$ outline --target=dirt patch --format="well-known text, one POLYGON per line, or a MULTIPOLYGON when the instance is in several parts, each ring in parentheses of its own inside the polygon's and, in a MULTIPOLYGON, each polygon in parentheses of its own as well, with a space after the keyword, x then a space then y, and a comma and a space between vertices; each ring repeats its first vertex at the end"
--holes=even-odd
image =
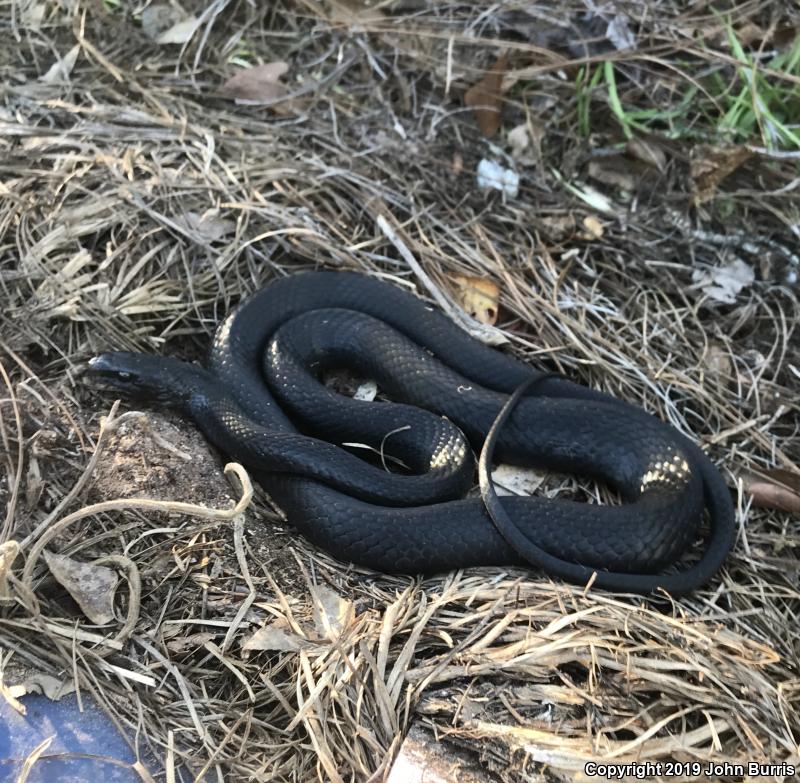
MULTIPOLYGON (((232 507, 237 499, 231 484, 224 474, 222 461, 195 426, 177 417, 150 410, 140 417, 122 422, 109 437, 102 460, 98 464, 89 495, 90 500, 97 502, 119 498, 144 497, 162 501, 188 501, 203 506, 222 509, 232 507)), ((260 492, 260 498, 244 513, 248 547, 258 568, 271 576, 280 587, 290 593, 302 591, 305 587, 292 544, 292 535, 277 513, 268 506, 268 499, 260 492)), ((219 565, 235 574, 237 565, 229 531, 222 528, 217 531, 220 535, 219 565)), ((150 517, 152 527, 175 522, 175 517, 156 512, 150 517)))

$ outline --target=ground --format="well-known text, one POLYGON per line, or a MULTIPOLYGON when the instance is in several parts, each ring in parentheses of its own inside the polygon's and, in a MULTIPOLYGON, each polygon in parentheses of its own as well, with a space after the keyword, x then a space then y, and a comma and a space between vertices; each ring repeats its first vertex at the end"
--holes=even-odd
MULTIPOLYGON (((500 3, 217 0, 176 5, 84 0, 26 0, 0 8, 5 44, 0 52, 0 281, 2 285, 0 543, 0 684, 10 686, 35 669, 69 681, 96 697, 158 774, 233 780, 381 780, 409 729, 428 730, 499 780, 582 780, 586 760, 798 764, 800 677, 797 480, 800 443, 798 305, 800 16, 785 2, 500 3), (724 570, 708 587, 680 600, 644 599, 569 586, 524 569, 477 569, 434 577, 388 577, 333 560, 294 534, 259 491, 244 513, 230 512, 243 487, 222 477, 219 458, 178 415, 122 403, 99 434, 114 399, 86 384, 81 367, 98 350, 118 348, 202 359, 217 323, 240 299, 276 277, 320 267, 362 270, 494 320, 507 352, 643 406, 700 442, 720 468, 737 499, 738 540, 724 570), (57 525, 46 548, 84 563, 112 555, 123 582, 112 597, 115 619, 94 625, 32 552, 57 525), (484 159, 509 173, 496 189, 477 179, 484 159), (465 303, 461 278, 478 279, 487 298, 465 303)), ((575 491, 575 483, 550 480, 543 492, 575 491)))

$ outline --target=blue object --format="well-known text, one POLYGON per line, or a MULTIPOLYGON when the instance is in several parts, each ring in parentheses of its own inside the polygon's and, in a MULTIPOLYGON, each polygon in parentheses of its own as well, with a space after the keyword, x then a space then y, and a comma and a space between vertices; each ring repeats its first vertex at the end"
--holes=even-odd
POLYGON ((52 701, 44 696, 32 694, 19 698, 28 711, 24 717, 0 696, 0 782, 16 780, 28 755, 42 742, 53 735, 53 741, 33 766, 27 779, 28 783, 83 783, 100 780, 104 783, 141 783, 141 778, 131 767, 113 763, 114 759, 128 765, 136 761, 135 755, 123 737, 93 699, 82 695, 83 713, 78 708, 77 697, 73 693, 57 701, 52 701), (98 758, 47 758, 55 754, 88 754, 98 758))

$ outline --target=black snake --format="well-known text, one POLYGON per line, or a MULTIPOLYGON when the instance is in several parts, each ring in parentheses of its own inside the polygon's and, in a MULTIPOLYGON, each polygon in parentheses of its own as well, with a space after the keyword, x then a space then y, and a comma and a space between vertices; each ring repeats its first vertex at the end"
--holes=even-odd
POLYGON ((720 474, 699 447, 673 429, 638 408, 559 377, 552 377, 474 340, 443 315, 399 287, 362 274, 326 271, 294 275, 272 283, 243 303, 217 329, 207 369, 170 358, 122 352, 104 353, 90 361, 89 374, 131 395, 178 407, 192 418, 212 443, 251 470, 292 524, 315 543, 339 558, 387 572, 424 573, 477 565, 530 564, 570 581, 584 584, 595 574, 596 587, 645 593, 661 588, 677 596, 707 582, 722 565, 736 534, 731 496, 720 474), (484 497, 464 497, 474 480, 473 447, 478 452, 502 409, 504 424, 495 428, 492 447, 484 452, 484 464, 495 448, 500 460, 599 477, 621 494, 623 505, 606 506, 534 497, 496 497, 483 480, 484 497), (345 366, 373 379, 397 403, 365 402, 336 394, 320 381, 324 372, 345 366), (697 536, 704 509, 709 511, 710 531, 702 559, 682 571, 669 570, 697 536), (351 442, 370 446, 376 456, 371 464, 340 447, 351 442), (532 382, 530 393, 506 405, 514 391, 532 382), (404 472, 386 470, 387 456, 406 465, 404 472))

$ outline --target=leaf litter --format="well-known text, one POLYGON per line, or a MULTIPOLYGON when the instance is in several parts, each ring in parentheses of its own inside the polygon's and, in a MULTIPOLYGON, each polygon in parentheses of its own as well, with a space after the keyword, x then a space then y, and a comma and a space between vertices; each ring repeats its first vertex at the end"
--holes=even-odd
MULTIPOLYGON (((798 466, 798 303, 790 279, 797 194, 793 166, 755 154, 735 167, 735 156, 702 170, 681 145, 665 145, 666 167, 655 153, 631 148, 610 125, 604 92, 591 94, 593 136, 577 136, 575 78, 587 55, 536 9, 461 3, 380 4, 377 22, 331 22, 331 7, 318 3, 192 7, 203 24, 180 45, 156 43, 124 3, 82 7, 80 22, 66 13, 9 20, 14 59, 0 116, 4 162, 0 178, 0 276, 4 289, 0 359, 3 472, 0 477, 7 596, 0 599, 0 691, 10 701, 33 669, 57 680, 67 670, 81 693, 94 695, 135 743, 153 750, 169 779, 377 780, 386 775, 408 726, 422 724, 448 746, 467 748, 505 780, 577 780, 587 757, 647 760, 796 761, 800 717, 796 514, 759 507, 742 480, 746 472, 781 487, 798 466), (77 374, 80 363, 109 346, 199 359, 223 314, 269 279, 320 266, 362 270, 447 303, 458 276, 493 281, 502 289, 502 314, 492 329, 519 356, 641 405, 702 442, 737 494, 740 537, 722 575, 705 589, 678 601, 613 595, 558 583, 524 568, 486 568, 429 577, 386 576, 335 561, 292 532, 260 492, 246 510, 224 517, 234 500, 216 488, 222 473, 193 429, 173 417, 157 438, 98 434, 110 400, 86 389, 77 374), (479 159, 502 159, 460 97, 490 72, 500 49, 514 51, 514 90, 487 90, 487 119, 511 130, 534 120, 541 126, 539 166, 517 160, 521 188, 513 200, 475 187, 479 159), (142 577, 138 594, 121 566, 113 620, 99 628, 72 613, 47 586, 48 570, 31 556, 48 529, 72 518, 46 548, 82 563, 124 553, 142 577), (315 89, 308 113, 283 115, 217 97, 235 63, 285 63, 315 89), (611 183, 585 184, 588 164, 607 149, 661 176, 657 189, 624 203, 611 183), (754 270, 769 253, 775 277, 756 277, 725 302, 716 301, 692 274, 724 267, 735 255, 754 270), (66 79, 40 84, 37 79, 77 44, 83 47, 66 79), (138 495, 194 501, 185 506, 96 505, 138 495), (602 239, 585 242, 586 218, 601 220, 602 239), (261 628, 274 632, 259 648, 243 649, 261 628), (24 22, 36 36, 13 38, 24 22)), ((680 68, 687 40, 703 42, 692 53, 723 73, 726 65, 705 12, 667 1, 636 17, 636 48, 601 42, 628 81, 663 97, 653 61, 680 68)), ((590 481, 547 475, 529 479, 543 497, 609 501, 608 492, 590 481)), ((583 0, 559 10, 591 38, 583 0)), ((733 13, 741 30, 749 13, 765 32, 773 21, 743 5, 733 13)), ((612 13, 594 33, 605 38, 612 13)), ((156 36, 182 21, 171 17, 156 36)))

